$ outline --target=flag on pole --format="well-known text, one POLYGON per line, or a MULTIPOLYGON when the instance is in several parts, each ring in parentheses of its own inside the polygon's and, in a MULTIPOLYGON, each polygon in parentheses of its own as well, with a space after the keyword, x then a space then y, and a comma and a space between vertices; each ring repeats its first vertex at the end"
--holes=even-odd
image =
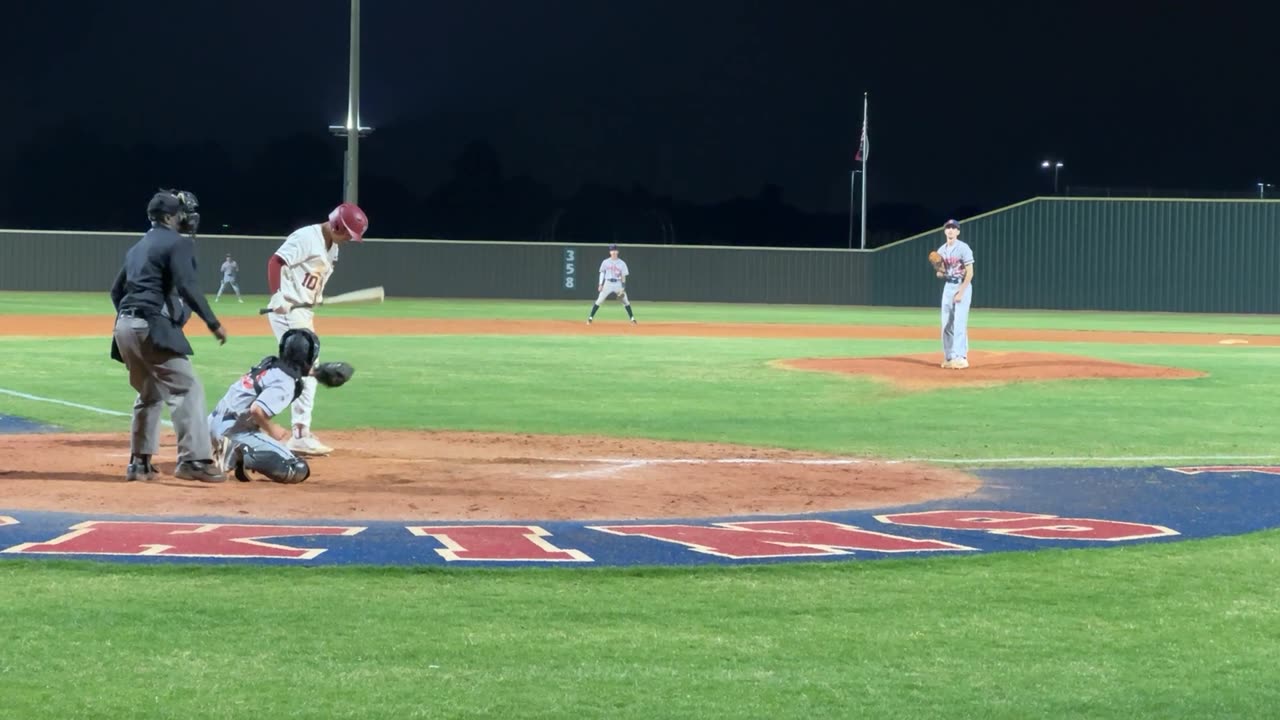
POLYGON ((864 97, 864 119, 859 147, 855 157, 855 162, 865 162, 868 155, 869 147, 867 128, 867 102, 865 94, 864 97))

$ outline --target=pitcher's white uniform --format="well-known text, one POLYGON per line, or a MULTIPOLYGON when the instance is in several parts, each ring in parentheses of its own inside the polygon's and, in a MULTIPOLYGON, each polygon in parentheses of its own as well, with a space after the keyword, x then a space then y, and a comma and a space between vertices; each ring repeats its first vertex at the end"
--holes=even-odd
MULTIPOLYGON (((294 305, 305 303, 317 304, 322 300, 324 287, 331 276, 339 254, 338 242, 326 250, 321 224, 312 224, 294 231, 275 253, 285 262, 281 270, 279 290, 271 297, 268 307, 278 307, 284 302, 294 305)), ((267 317, 277 341, 291 328, 306 328, 314 331, 314 314, 311 308, 293 308, 287 314, 269 313, 267 317)), ((310 426, 317 384, 315 377, 305 377, 303 381, 303 392, 291 406, 291 420, 294 425, 310 426)))

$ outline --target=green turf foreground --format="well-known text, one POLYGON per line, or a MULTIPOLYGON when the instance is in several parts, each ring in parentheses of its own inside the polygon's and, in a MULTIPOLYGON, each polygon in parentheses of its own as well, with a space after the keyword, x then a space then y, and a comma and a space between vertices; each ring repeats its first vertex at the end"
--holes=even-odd
MULTIPOLYGON (((607 570, 449 570, 162 567, 16 560, 0 554, 0 720, 40 718, 1272 718, 1280 711, 1280 530, 1232 538, 1087 550, 733 569, 607 570)), ((1280 349, 1249 346, 1060 345, 1007 343, 983 349, 1056 351, 1203 370, 1206 378, 1172 381, 1086 381, 901 393, 867 380, 776 370, 769 362, 782 357, 893 354, 937 351, 933 342, 575 336, 326 337, 326 357, 349 359, 359 368, 351 386, 322 396, 317 406, 328 427, 456 428, 714 440, 895 457, 1106 456, 1171 455, 1209 458, 1274 452, 1280 349)), ((11 390, 127 413, 132 399, 122 367, 107 360, 105 338, 41 340, 0 338, 0 373, 11 390)), ((1274 332, 1272 318, 983 312, 978 308, 974 326, 1274 332)), ((927 310, 648 305, 637 302, 639 316, 664 321, 934 323, 927 310)), ((407 301, 378 308, 380 313, 448 317, 579 317, 583 304, 407 301)), ((195 332, 196 363, 213 400, 237 375, 271 349, 259 339, 235 338, 222 348, 195 332)), ((129 419, 0 394, 0 413, 36 418, 77 430, 125 431, 129 419)), ((0 316, 58 305, 59 312, 103 312, 101 298, 44 298, 0 293, 0 316)), ((226 314, 253 313, 252 301, 217 308, 226 314)))
POLYGON ((1280 533, 1167 545, 945 559, 701 570, 487 571, 137 567, 0 561, 0 616, 4 617, 0 716, 16 718, 823 718, 866 717, 1063 718, 1269 718, 1280 705, 1280 598, 1280 533))

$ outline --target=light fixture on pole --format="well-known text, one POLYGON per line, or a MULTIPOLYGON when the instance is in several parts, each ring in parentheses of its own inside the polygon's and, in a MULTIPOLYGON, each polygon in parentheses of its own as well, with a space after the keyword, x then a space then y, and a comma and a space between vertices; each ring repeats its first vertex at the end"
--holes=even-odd
POLYGON ((1046 159, 1040 164, 1043 169, 1053 169, 1053 191, 1056 196, 1058 193, 1058 183, 1059 171, 1064 167, 1064 163, 1059 160, 1050 160, 1046 159))
POLYGON ((359 124, 360 17, 360 0, 351 0, 348 111, 345 125, 329 126, 329 130, 334 135, 347 138, 347 145, 344 155, 344 202, 358 203, 359 149, 358 138, 367 136, 374 129, 359 124))
POLYGON ((1274 187, 1274 185, 1270 183, 1259 182, 1255 184, 1258 186, 1259 194, 1259 198, 1264 200, 1266 189, 1274 187))

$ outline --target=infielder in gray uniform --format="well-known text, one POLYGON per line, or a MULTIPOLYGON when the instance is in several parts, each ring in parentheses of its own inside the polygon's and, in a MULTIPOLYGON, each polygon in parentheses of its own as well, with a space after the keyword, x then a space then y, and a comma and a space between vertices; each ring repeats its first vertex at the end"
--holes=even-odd
POLYGON ((311 374, 319 353, 319 339, 311 330, 291 329, 281 338, 278 356, 269 356, 232 383, 209 417, 209 425, 215 451, 215 460, 222 472, 233 471, 238 480, 249 482, 247 471, 255 471, 276 482, 290 484, 300 483, 310 477, 310 468, 305 460, 293 454, 285 445, 290 436, 289 430, 272 421, 274 416, 288 407, 302 393, 302 379, 311 374))
POLYGON ((599 294, 590 312, 587 322, 590 326, 601 304, 611 295, 615 295, 623 304, 632 324, 637 324, 626 291, 625 285, 629 272, 627 264, 619 258, 619 250, 616 244, 609 245, 610 257, 602 262, 599 272, 598 287, 599 294))
POLYGON ((238 269, 238 263, 232 259, 231 254, 227 254, 224 262, 220 268, 222 275, 222 279, 215 297, 215 302, 219 301, 225 287, 229 285, 234 291, 239 302, 244 303, 237 283, 238 269))

